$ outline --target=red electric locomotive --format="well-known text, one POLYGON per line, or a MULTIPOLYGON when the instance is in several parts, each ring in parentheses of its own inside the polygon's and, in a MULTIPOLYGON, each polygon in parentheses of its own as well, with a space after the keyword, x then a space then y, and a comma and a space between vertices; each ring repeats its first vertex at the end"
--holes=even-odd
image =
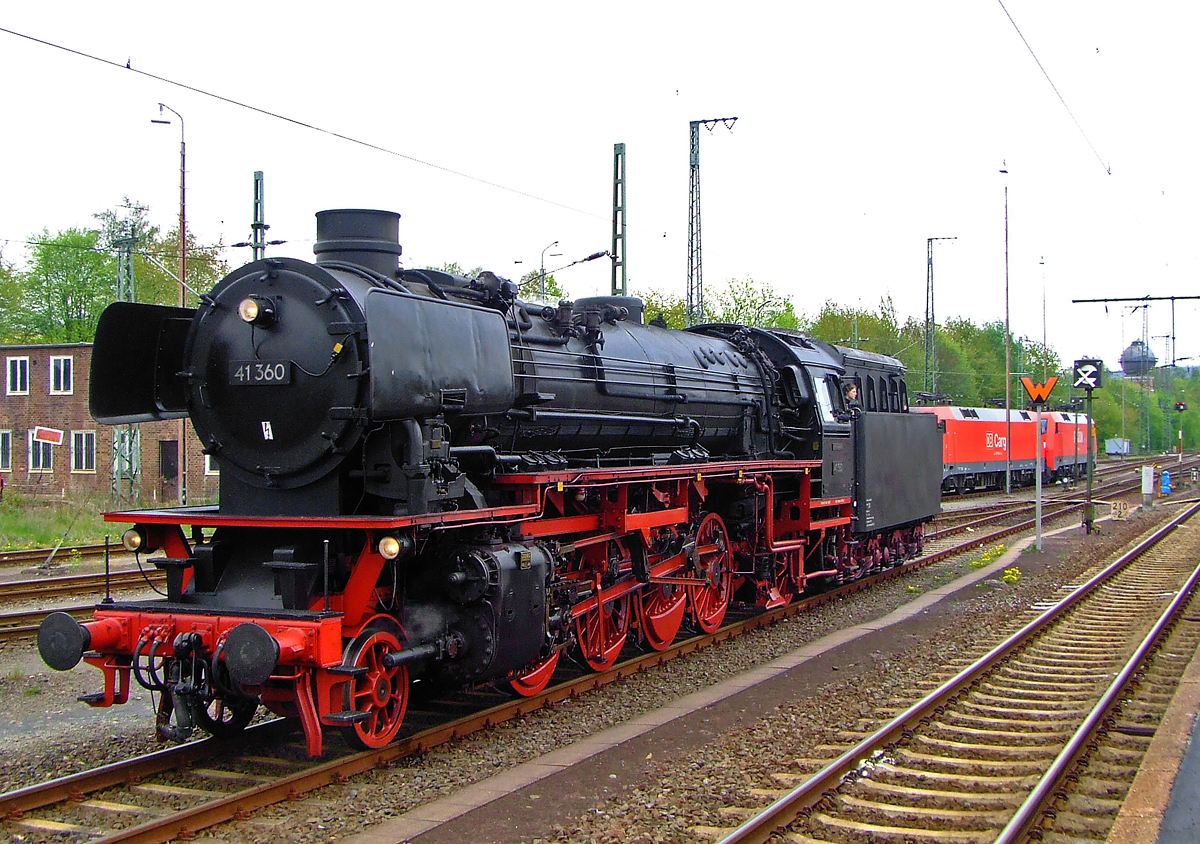
MULTIPOLYGON (((1006 461, 1010 461, 1013 486, 1026 486, 1035 484, 1037 446, 1036 415, 1033 411, 1011 410, 1011 454, 1008 447, 1010 424, 1006 422, 1005 409, 950 406, 914 407, 913 411, 936 416, 944 430, 942 491, 948 493, 988 489, 1003 489, 1006 461)), ((1082 477, 1086 473, 1088 442, 1095 443, 1094 430, 1088 438, 1086 415, 1057 411, 1045 411, 1041 414, 1043 481, 1047 483, 1082 477)))

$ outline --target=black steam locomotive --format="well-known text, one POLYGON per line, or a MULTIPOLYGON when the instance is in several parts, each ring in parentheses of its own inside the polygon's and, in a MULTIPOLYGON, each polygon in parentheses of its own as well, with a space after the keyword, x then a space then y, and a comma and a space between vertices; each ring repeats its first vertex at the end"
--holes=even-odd
POLYGON ((187 416, 220 470, 220 505, 114 513, 109 519, 134 523, 123 541, 167 572, 166 600, 103 604, 86 625, 57 614, 42 624, 38 646, 48 665, 66 671, 83 658, 103 671, 105 689, 85 699, 96 707, 126 702, 131 677, 161 694, 158 724, 162 737, 181 740, 198 727, 220 735, 243 728, 259 705, 302 720, 312 755, 321 753, 323 727, 338 727, 358 746, 377 747, 393 739, 402 722, 412 682, 464 685, 501 681, 523 695, 543 689, 563 654, 605 671, 628 643, 665 649, 683 624, 715 630, 733 600, 764 607, 781 605, 815 583, 853 579, 917 553, 924 524, 939 510, 941 443, 936 418, 909 412, 902 367, 896 359, 830 345, 798 332, 715 323, 680 332, 644 322, 642 302, 633 297, 601 296, 546 307, 519 301, 514 283, 486 272, 474 279, 399 267, 398 214, 344 209, 318 213, 317 262, 266 258, 232 272, 192 309, 116 302, 101 317, 93 352, 91 407, 96 420, 110 425, 187 416), (858 387, 865 408, 842 398, 851 383, 858 387))

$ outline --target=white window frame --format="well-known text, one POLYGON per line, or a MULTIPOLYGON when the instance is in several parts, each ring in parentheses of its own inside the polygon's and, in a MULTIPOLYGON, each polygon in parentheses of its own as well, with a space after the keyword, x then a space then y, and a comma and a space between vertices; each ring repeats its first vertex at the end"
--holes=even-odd
POLYGON ((85 473, 94 474, 96 461, 96 432, 92 430, 72 430, 71 435, 71 473, 85 473), (80 465, 82 456, 84 465, 80 465), (81 443, 83 445, 82 454, 80 447, 81 443))
POLYGON ((7 472, 12 472, 12 430, 0 430, 0 471, 7 472))
POLYGON ((208 476, 216 476, 220 474, 219 467, 212 454, 204 454, 204 474, 208 476))
POLYGON ((29 395, 29 356, 8 356, 6 360, 6 395, 29 395), (23 389, 21 382, 23 378, 23 389))
POLYGON ((73 356, 67 355, 65 356, 50 356, 50 395, 73 395, 73 356), (63 379, 63 369, 62 364, 65 360, 66 377, 63 379), (55 387, 55 383, 59 383, 59 388, 55 387))
POLYGON ((34 441, 34 431, 30 430, 27 437, 28 449, 28 474, 53 474, 53 447, 51 443, 34 441), (35 452, 38 456, 38 466, 34 467, 35 457, 35 452), (42 456, 47 458, 46 462, 41 460, 42 456), (43 461, 49 465, 42 465, 43 461))

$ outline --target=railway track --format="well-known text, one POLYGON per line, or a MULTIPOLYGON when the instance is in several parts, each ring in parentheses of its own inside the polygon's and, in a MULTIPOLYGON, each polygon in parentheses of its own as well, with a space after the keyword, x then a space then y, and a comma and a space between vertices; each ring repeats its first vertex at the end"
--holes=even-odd
MULTIPOLYGON (((55 549, 47 548, 0 551, 0 566, 34 566, 57 563, 61 564, 65 560, 102 559, 104 555, 105 545, 102 543, 65 546, 55 549)), ((112 552, 124 552, 119 542, 109 546, 112 552)))
POLYGON ((556 675, 556 683, 536 697, 514 699, 498 692, 478 691, 452 699, 422 701, 414 696, 400 739, 386 748, 311 761, 304 757, 302 742, 281 739, 292 727, 282 720, 252 727, 231 741, 207 739, 0 796, 0 827, 24 834, 87 836, 105 841, 159 842, 185 836, 274 803, 297 798, 310 791, 474 733, 656 667, 675 658, 806 611, 859 590, 1030 528, 1031 521, 1002 527, 960 543, 932 550, 921 558, 873 576, 804 599, 772 611, 736 618, 714 633, 680 640, 663 652, 642 653, 621 662, 606 674, 576 672, 573 676, 556 675))
POLYGON ((534 697, 514 699, 500 693, 476 692, 458 698, 411 702, 401 739, 385 748, 314 761, 304 759, 300 742, 279 743, 279 736, 291 726, 282 722, 252 727, 231 743, 208 739, 0 796, 1 828, 49 835, 102 836, 101 841, 159 842, 181 837, 270 804, 297 797, 312 790, 490 727, 654 668, 673 659, 804 612, 815 606, 875 585, 1025 528, 1019 525, 1002 528, 985 537, 973 537, 963 545, 947 547, 884 572, 769 611, 736 618, 715 632, 680 640, 666 650, 637 654, 603 674, 577 672, 534 697))
MULTIPOLYGON (((694 830, 729 844, 785 840, 797 844, 871 842, 962 844, 1015 842, 1031 835, 1047 842, 1103 840, 1169 697, 1168 690, 1200 641, 1195 588, 1200 578, 1200 530, 1175 530, 1200 512, 1197 504, 1039 615, 989 653, 942 682, 930 681, 936 688, 786 792, 768 806, 728 812, 748 819, 731 831, 694 830), (1145 664, 1175 625, 1172 643, 1149 667, 1145 664)), ((781 775, 776 785, 791 784, 781 775)))
MULTIPOLYGON (((128 571, 114 572, 106 578, 105 574, 68 576, 0 583, 0 602, 10 605, 42 601, 49 598, 82 597, 106 594, 106 590, 127 591, 141 587, 145 589, 162 589, 165 583, 165 574, 155 571, 128 571)), ((36 637, 38 627, 46 616, 54 612, 65 612, 80 620, 91 620, 96 605, 88 603, 47 607, 43 605, 22 608, 0 613, 0 643, 36 637)))
POLYGON ((34 600, 50 597, 73 596, 104 593, 107 588, 115 590, 141 586, 161 588, 165 581, 165 575, 156 570, 144 571, 115 571, 111 575, 99 574, 75 575, 0 583, 0 601, 11 602, 34 600))

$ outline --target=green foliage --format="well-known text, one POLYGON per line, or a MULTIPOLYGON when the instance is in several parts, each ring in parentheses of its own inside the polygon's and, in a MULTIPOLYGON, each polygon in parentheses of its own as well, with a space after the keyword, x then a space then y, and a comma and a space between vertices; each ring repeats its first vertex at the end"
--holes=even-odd
MULTIPOLYGON (((768 284, 756 282, 748 277, 744 279, 731 279, 725 287, 716 289, 707 308, 706 321, 798 330, 803 328, 802 319, 796 314, 792 301, 768 284)), ((672 293, 650 289, 634 291, 645 302, 647 323, 661 315, 669 327, 681 329, 686 327, 686 299, 672 293)))
POLYGON ((1009 585, 1016 585, 1019 581, 1021 577, 1021 573, 1018 567, 1010 567, 1012 568, 1005 569, 1001 577, 1002 582, 1009 585))
POLYGON ((466 278, 475 278, 482 270, 481 266, 473 269, 464 269, 462 265, 458 262, 447 262, 438 267, 425 267, 428 269, 432 269, 466 278))
POLYGON ((544 295, 542 295, 542 282, 540 270, 532 270, 521 277, 519 284, 520 288, 520 298, 527 302, 543 302, 548 304, 555 305, 560 301, 569 300, 570 296, 564 288, 558 283, 553 274, 547 272, 544 283, 544 295))
POLYGON ((708 316, 709 321, 796 330, 802 327, 791 300, 766 283, 757 283, 750 277, 742 279, 731 279, 725 287, 715 292, 716 307, 708 316))
MULTIPOLYGON (((2 342, 41 343, 91 342, 100 312, 117 297, 117 240, 131 236, 136 238, 133 268, 136 301, 164 304, 178 304, 179 284, 170 274, 177 271, 178 233, 176 229, 163 236, 146 221, 146 208, 126 200, 118 209, 96 214, 99 228, 70 228, 52 235, 46 230, 30 238, 29 261, 25 269, 16 269, 0 260, 0 304, 6 316, 0 334, 2 342)), ((229 269, 219 257, 221 245, 201 246, 190 232, 187 241, 187 283, 195 290, 206 293, 229 269)), ((188 293, 187 304, 195 306, 197 297, 188 293)))
POLYGON ((99 248, 99 231, 71 228, 52 236, 45 230, 31 239, 31 265, 27 271, 17 273, 11 312, 7 313, 7 334, 19 342, 71 343, 91 341, 100 311, 114 298, 116 275, 115 258, 99 248))
MULTIPOLYGON (((21 293, 16 274, 12 265, 4 260, 2 252, 0 255, 0 314, 16 314, 21 298, 21 293)), ((0 343, 12 343, 17 341, 12 322, 7 316, 0 323, 0 343)))
POLYGON ((645 320, 649 322, 661 316, 669 328, 682 329, 686 327, 686 303, 683 298, 667 292, 652 289, 646 290, 634 291, 634 295, 642 298, 645 304, 645 320))
POLYGON ((878 313, 839 305, 828 299, 809 327, 809 331, 815 336, 827 342, 897 356, 910 344, 900 331, 891 299, 887 297, 881 300, 878 313))

